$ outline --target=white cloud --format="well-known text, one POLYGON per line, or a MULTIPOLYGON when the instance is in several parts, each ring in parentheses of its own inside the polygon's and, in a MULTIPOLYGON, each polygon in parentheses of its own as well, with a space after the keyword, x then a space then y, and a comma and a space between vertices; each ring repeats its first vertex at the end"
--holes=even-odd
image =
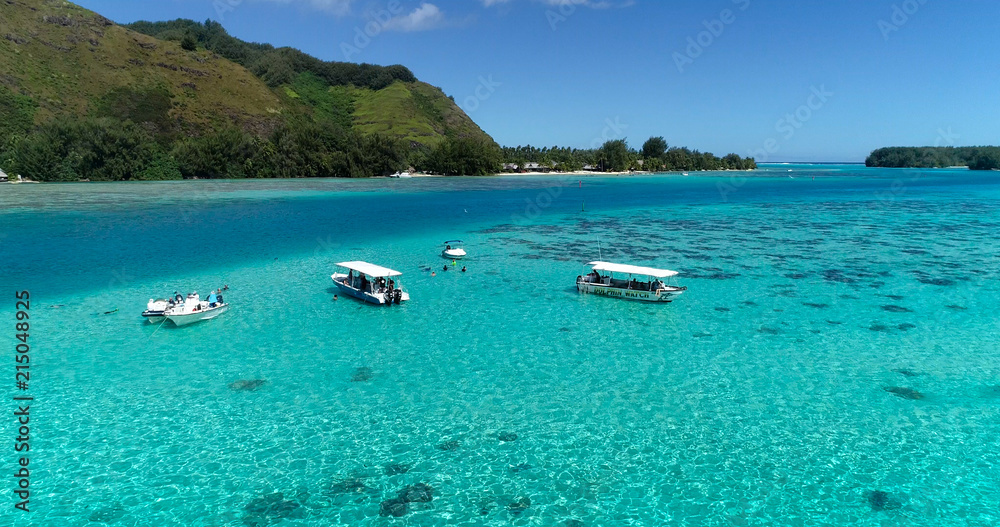
POLYGON ((397 16, 385 24, 384 30, 408 32, 421 31, 433 29, 440 27, 444 24, 444 14, 436 5, 428 3, 422 3, 417 9, 406 15, 397 16))
POLYGON ((354 0, 256 0, 259 1, 266 1, 283 4, 292 4, 306 7, 340 16, 347 15, 350 11, 350 7, 354 0))
POLYGON ((485 7, 489 7, 495 5, 506 3, 510 0, 482 0, 482 4, 483 3, 485 7))

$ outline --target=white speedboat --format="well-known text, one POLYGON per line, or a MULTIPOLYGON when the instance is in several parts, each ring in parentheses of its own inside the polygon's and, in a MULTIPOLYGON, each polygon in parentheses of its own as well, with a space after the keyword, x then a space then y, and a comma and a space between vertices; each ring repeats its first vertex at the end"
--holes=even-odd
POLYGON ((348 273, 338 272, 330 276, 340 290, 351 296, 374 304, 385 305, 397 304, 410 299, 409 295, 401 289, 398 280, 402 273, 391 269, 361 261, 350 261, 335 264, 338 266, 347 269, 348 273))
POLYGON ((174 307, 178 302, 183 302, 183 298, 179 293, 176 297, 169 299, 149 299, 146 310, 140 315, 150 322, 155 323, 162 322, 165 318, 165 312, 174 307))
POLYGON ((397 172, 389 176, 389 177, 394 178, 411 178, 412 176, 409 172, 405 171, 403 172, 397 172))
POLYGON ((442 252, 442 257, 453 259, 460 259, 466 256, 466 251, 461 247, 463 244, 462 240, 449 240, 444 243, 445 248, 442 252))
POLYGON ((176 326, 185 326, 199 321, 212 319, 220 315, 228 310, 229 304, 223 302, 221 295, 217 295, 217 302, 210 302, 206 300, 201 300, 197 293, 191 293, 184 299, 183 303, 178 304, 164 312, 163 316, 168 320, 172 321, 176 326))
POLYGON ((593 270, 586 275, 578 276, 576 281, 578 290, 582 292, 624 299, 651 302, 670 302, 687 288, 669 285, 660 280, 678 275, 676 271, 629 265, 595 261, 588 264, 593 270), (634 276, 642 277, 642 281, 635 279, 634 276))

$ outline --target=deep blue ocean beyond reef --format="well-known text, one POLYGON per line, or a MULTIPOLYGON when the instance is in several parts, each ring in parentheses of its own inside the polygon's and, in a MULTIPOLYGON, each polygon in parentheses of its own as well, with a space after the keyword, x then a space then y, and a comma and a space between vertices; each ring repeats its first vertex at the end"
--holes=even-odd
MULTIPOLYGON (((1000 525, 1000 268, 1000 175, 959 170, 883 170, 849 166, 768 165, 754 173, 596 177, 559 176, 380 180, 211 181, 0 186, 0 278, 5 349, 13 349, 14 290, 31 292, 32 513, 16 511, 9 490, 0 512, 0 525, 231 526, 375 525, 988 526, 1000 525), (605 260, 676 269, 687 292, 670 305, 648 305, 577 294, 573 281, 599 253, 605 260), (362 259, 400 270, 412 301, 390 308, 365 305, 347 297, 333 301, 334 262, 362 259), (150 298, 226 285, 231 310, 217 319, 182 328, 145 323, 139 315, 150 298), (470 256, 455 268, 440 257, 441 241, 463 238, 470 256)), ((5 409, 3 470, 13 475, 15 422, 5 409)), ((7 361, 5 390, 13 395, 14 362, 7 361)))

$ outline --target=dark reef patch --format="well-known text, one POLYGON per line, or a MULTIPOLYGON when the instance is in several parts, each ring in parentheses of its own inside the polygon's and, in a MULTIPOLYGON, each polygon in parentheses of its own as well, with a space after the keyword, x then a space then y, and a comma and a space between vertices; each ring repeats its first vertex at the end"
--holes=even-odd
POLYGON ((351 378, 351 382, 367 382, 373 378, 373 372, 371 368, 367 367, 358 367, 353 371, 351 378))
POLYGON ((893 369, 892 371, 906 377, 915 377, 919 375, 919 374, 908 369, 893 369))
POLYGON ((254 499, 243 508, 248 513, 243 519, 243 523, 249 527, 262 527, 277 520, 290 517, 300 507, 299 503, 289 500, 285 500, 282 493, 277 492, 254 499))
POLYGON ((856 279, 846 276, 843 271, 836 269, 828 269, 821 272, 825 280, 832 282, 841 283, 855 283, 858 281, 856 279))
POLYGON ((910 309, 902 306, 894 305, 885 305, 881 306, 881 309, 888 312, 897 313, 910 313, 913 311, 910 309))
POLYGON ((398 498, 391 498, 380 503, 380 508, 379 515, 383 517, 402 517, 406 515, 408 511, 408 503, 398 498))
POLYGON ((720 312, 727 312, 731 311, 730 308, 724 307, 715 307, 714 310, 720 312))
POLYGON ((939 286, 951 286, 955 285, 955 281, 949 279, 939 278, 919 278, 918 281, 925 284, 939 286))
POLYGON ((455 440, 451 440, 438 444, 436 448, 443 451, 453 451, 458 449, 461 445, 460 441, 455 440))
POLYGON ((335 494, 342 494, 363 493, 374 490, 367 486, 361 478, 349 478, 333 483, 330 488, 330 491, 335 494))
POLYGON ((883 390, 896 396, 904 399, 913 400, 919 400, 924 398, 924 395, 918 391, 910 388, 894 386, 887 387, 882 387, 883 390))
POLYGON ((518 440, 518 434, 511 432, 502 432, 498 434, 498 440, 502 442, 510 442, 518 440))
POLYGON ((944 307, 954 310, 964 311, 968 309, 962 306, 951 304, 953 305, 947 305, 944 307))
POLYGON ((430 485, 423 483, 417 483, 400 489, 397 493, 397 498, 398 498, 408 503, 419 502, 429 502, 433 500, 434 489, 430 485))
POLYGON ((410 466, 406 464, 398 463, 389 463, 384 466, 384 471, 387 476, 391 476, 395 475, 404 474, 410 470, 410 466))
POLYGON ((902 502, 885 491, 877 490, 865 491, 864 496, 873 511, 882 511, 899 509, 902 505, 902 502))
POLYGON ((512 515, 517 516, 523 513, 529 508, 531 507, 531 501, 529 497, 519 497, 516 501, 508 504, 507 509, 512 515))
POLYGON ((916 328, 916 325, 909 323, 902 323, 897 326, 897 328, 901 331, 908 331, 908 330, 916 328))
POLYGON ((255 391, 266 383, 267 381, 263 379, 242 379, 229 384, 229 389, 236 391, 255 391))
POLYGON ((409 503, 424 503, 432 501, 434 489, 430 485, 423 483, 417 483, 403 488, 398 491, 396 497, 385 500, 381 502, 379 515, 383 517, 401 517, 406 515, 410 510, 409 503))
POLYGON ((802 304, 805 306, 814 308, 819 309, 824 309, 828 307, 829 307, 829 305, 824 303, 819 303, 803 302, 802 304))
POLYGON ((981 387, 981 391, 983 396, 992 398, 995 397, 1000 397, 1000 385, 987 385, 981 387))

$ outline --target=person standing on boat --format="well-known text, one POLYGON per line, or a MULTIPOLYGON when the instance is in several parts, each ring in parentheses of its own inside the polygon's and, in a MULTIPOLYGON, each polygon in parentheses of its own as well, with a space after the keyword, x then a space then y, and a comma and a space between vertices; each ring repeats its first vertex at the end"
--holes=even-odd
POLYGON ((209 307, 215 307, 218 299, 215 291, 211 291, 207 299, 209 303, 209 307))

